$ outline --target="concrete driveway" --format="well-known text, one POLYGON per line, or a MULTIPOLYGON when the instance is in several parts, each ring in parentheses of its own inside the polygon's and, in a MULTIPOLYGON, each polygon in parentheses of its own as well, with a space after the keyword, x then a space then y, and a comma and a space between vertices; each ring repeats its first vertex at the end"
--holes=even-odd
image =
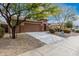
POLYGON ((21 56, 78 56, 79 54, 79 36, 72 36, 67 38, 63 38, 58 36, 56 36, 52 34, 50 34, 46 32, 29 32, 31 33, 26 33, 34 37, 39 39, 41 41, 46 43, 47 45, 41 47, 30 51, 26 52, 22 54, 19 55, 21 56))
POLYGON ((48 32, 29 32, 25 33, 43 42, 47 44, 51 44, 52 43, 53 44, 54 42, 54 44, 60 41, 64 40, 64 38, 51 34, 48 32))

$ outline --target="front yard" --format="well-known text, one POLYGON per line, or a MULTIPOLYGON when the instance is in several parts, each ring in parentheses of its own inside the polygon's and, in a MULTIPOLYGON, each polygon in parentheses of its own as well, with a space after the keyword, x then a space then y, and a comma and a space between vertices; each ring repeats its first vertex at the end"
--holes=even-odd
POLYGON ((30 50, 32 50, 39 47, 43 46, 45 43, 44 43, 29 35, 25 34, 21 34, 17 35, 17 38, 15 39, 8 38, 10 37, 6 34, 5 34, 4 38, 0 39, 0 57, 1 55, 8 56, 12 55, 10 56, 14 55, 12 56, 21 54, 30 50))

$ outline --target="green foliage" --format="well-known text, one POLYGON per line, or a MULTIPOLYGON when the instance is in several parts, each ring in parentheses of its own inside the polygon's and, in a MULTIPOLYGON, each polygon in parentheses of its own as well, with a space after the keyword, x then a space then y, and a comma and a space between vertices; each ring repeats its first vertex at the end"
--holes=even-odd
POLYGON ((55 15, 58 14, 58 13, 60 10, 58 6, 48 3, 34 3, 26 5, 28 6, 29 14, 28 12, 28 17, 32 18, 30 19, 38 20, 43 19, 47 19, 47 17, 51 15, 55 15), (30 5, 30 6, 29 7, 29 5, 30 5))
POLYGON ((68 28, 72 28, 73 26, 73 22, 71 21, 67 21, 65 24, 66 27, 68 28))
POLYGON ((42 19, 48 19, 46 18, 50 15, 57 15, 61 10, 57 5, 49 3, 22 3, 24 4, 20 3, 12 3, 9 7, 9 11, 10 9, 9 13, 11 10, 11 13, 16 13, 17 16, 19 12, 20 14, 20 16, 26 16, 30 18, 31 19, 37 20, 42 19))
POLYGON ((0 28, 0 37, 1 39, 4 35, 4 30, 1 26, 0 28))

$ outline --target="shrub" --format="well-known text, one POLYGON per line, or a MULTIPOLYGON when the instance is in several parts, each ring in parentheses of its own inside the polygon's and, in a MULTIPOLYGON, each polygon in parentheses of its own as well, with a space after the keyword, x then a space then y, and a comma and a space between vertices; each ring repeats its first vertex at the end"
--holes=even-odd
POLYGON ((71 21, 67 21, 65 24, 66 27, 68 28, 72 28, 73 26, 73 22, 71 21))
POLYGON ((72 31, 69 29, 63 29, 64 33, 70 33, 72 31))
POLYGON ((0 28, 0 37, 1 39, 4 35, 4 30, 1 26, 0 28))
POLYGON ((51 33, 55 33, 55 30, 51 29, 49 29, 50 34, 51 33))
POLYGON ((59 25, 49 25, 49 30, 51 31, 55 31, 60 32, 61 30, 59 25))

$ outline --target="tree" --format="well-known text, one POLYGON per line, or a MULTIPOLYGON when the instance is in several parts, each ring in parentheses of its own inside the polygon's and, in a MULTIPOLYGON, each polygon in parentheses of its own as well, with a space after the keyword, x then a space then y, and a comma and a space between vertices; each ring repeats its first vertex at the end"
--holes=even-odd
POLYGON ((63 15, 61 15, 63 18, 64 23, 65 22, 69 20, 73 20, 72 21, 76 19, 76 12, 74 8, 72 7, 66 7, 62 8, 62 13, 61 14, 63 15))
POLYGON ((15 31, 17 26, 26 20, 27 16, 26 18, 26 15, 22 21, 20 21, 20 17, 22 13, 20 13, 26 9, 20 7, 22 6, 19 4, 12 4, 8 3, 4 4, 6 3, 1 3, 0 6, 0 12, 1 14, 5 19, 9 27, 11 28, 12 32, 12 38, 15 39, 15 31), (15 20, 12 19, 13 16, 17 16, 17 19, 15 20))
POLYGON ((63 11, 62 15, 63 21, 62 23, 64 27, 65 25, 65 24, 67 21, 70 26, 68 26, 68 27, 72 26, 71 27, 73 26, 72 21, 78 20, 77 19, 76 12, 75 8, 71 7, 65 7, 61 10, 63 11), (71 22, 70 23, 70 21, 71 21, 71 22))
POLYGON ((37 19, 37 18, 40 18, 39 16, 41 16, 41 18, 47 17, 48 16, 48 14, 53 14, 54 12, 56 12, 57 7, 54 6, 54 8, 53 7, 49 8, 49 6, 53 6, 53 5, 50 4, 42 4, 40 3, 38 4, 38 3, 29 3, 29 4, 26 4, 24 3, 24 4, 21 4, 21 3, 13 3, 11 4, 11 3, 2 3, 0 4, 0 13, 1 13, 1 15, 4 17, 8 25, 11 29, 12 30, 12 38, 15 39, 15 35, 16 34, 15 32, 18 25, 20 25, 22 22, 26 21, 27 18, 30 18, 31 19, 32 18, 32 19, 37 19), (21 20, 21 18, 23 16, 23 19, 21 20), (49 9, 52 10, 49 12, 49 9), (15 18, 15 20, 13 18, 15 18), (42 16, 43 13, 43 16, 42 16), (38 16, 38 15, 40 15, 38 16), (35 16, 36 15, 36 16, 35 16), (15 17, 16 17, 16 18, 15 17))
MULTIPOLYGON (((58 22, 60 25, 60 29, 62 29, 62 24, 64 26, 67 21, 72 21, 77 19, 76 14, 76 12, 74 8, 73 7, 69 7, 63 6, 65 7, 61 7, 61 12, 57 15, 54 16, 56 21, 58 21, 58 22)), ((64 27, 63 26, 63 28, 64 28, 64 27)))

